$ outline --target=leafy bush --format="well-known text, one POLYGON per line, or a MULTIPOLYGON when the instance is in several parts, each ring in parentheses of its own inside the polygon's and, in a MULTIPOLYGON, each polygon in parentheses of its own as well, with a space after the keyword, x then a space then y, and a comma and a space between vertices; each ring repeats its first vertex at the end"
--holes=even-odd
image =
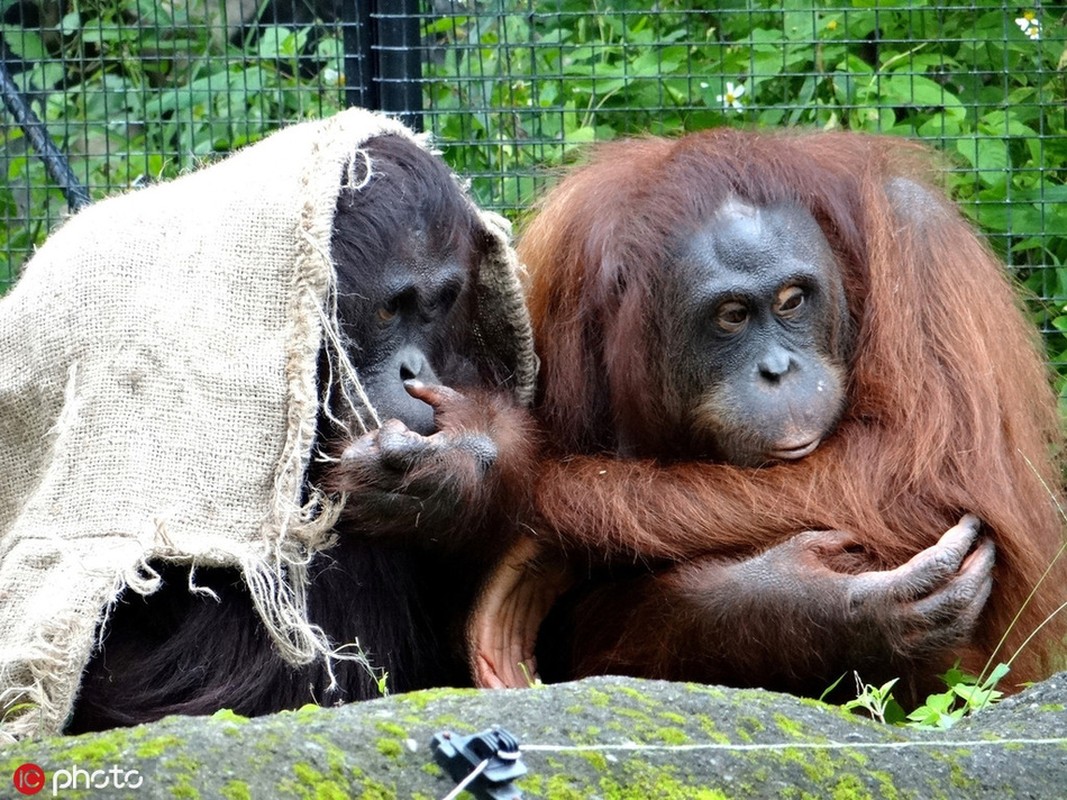
MULTIPOLYGON (((892 691, 898 679, 893 679, 879 686, 864 683, 859 674, 855 673, 857 697, 842 704, 846 710, 863 713, 882 723, 927 729, 948 729, 966 716, 975 713, 1001 700, 1005 694, 996 687, 1009 671, 1009 666, 999 663, 987 677, 974 676, 961 671, 957 663, 940 677, 947 687, 946 692, 930 694, 921 705, 907 714, 894 697, 892 691)), ((826 692, 832 691, 842 679, 840 678, 826 692)))
MULTIPOLYGON (((289 120, 333 114, 341 108, 340 38, 326 35, 308 52, 312 28, 265 27, 240 38, 219 18, 217 2, 157 3, 144 0, 105 0, 77 5, 54 24, 35 29, 6 25, 0 31, 9 50, 27 66, 14 80, 71 162, 75 175, 90 188, 93 198, 174 175, 263 136, 289 120)), ((0 230, 0 249, 7 258, 6 269, 0 264, 0 291, 33 246, 41 242, 65 203, 57 188, 51 186, 42 164, 23 139, 23 132, 13 125, 3 128, 0 146, 6 155, 7 178, 0 192, 0 210, 7 219, 6 234, 0 230)))

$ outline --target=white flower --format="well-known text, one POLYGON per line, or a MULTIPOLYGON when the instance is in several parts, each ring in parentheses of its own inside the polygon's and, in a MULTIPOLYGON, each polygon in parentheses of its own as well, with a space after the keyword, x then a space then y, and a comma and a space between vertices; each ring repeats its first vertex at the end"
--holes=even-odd
POLYGON ((745 87, 739 84, 735 86, 732 82, 727 82, 724 94, 717 95, 716 101, 723 104, 724 108, 729 109, 731 108, 740 112, 744 107, 739 98, 745 93, 745 87))
POLYGON ((1041 26, 1040 22, 1037 18, 1035 12, 1031 10, 1026 10, 1021 17, 1014 19, 1015 23, 1027 37, 1033 40, 1039 40, 1041 32, 1041 26))

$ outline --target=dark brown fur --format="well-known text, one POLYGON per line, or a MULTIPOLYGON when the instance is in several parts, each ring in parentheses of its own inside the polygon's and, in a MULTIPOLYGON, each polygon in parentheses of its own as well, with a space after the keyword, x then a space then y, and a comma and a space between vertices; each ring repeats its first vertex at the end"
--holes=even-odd
MULTIPOLYGON (((164 585, 146 598, 127 590, 113 608, 86 672, 67 731, 73 733, 148 722, 169 714, 208 714, 224 707, 251 716, 313 703, 329 705, 381 696, 377 678, 385 674, 390 692, 471 683, 462 633, 466 615, 482 574, 507 543, 500 533, 512 529, 512 486, 528 486, 535 442, 525 412, 501 386, 498 367, 474 360, 470 337, 475 292, 471 289, 489 235, 444 162, 403 138, 384 135, 366 145, 374 157, 375 180, 361 192, 340 194, 332 241, 339 287, 339 316, 355 363, 380 334, 374 313, 354 314, 354 299, 388 285, 390 265, 410 255, 412 230, 430 231, 430 256, 438 265, 454 258, 466 271, 468 283, 449 318, 434 317, 424 348, 440 382, 456 389, 436 406, 436 436, 445 442, 406 479, 418 483, 425 496, 405 498, 416 507, 416 515, 394 514, 390 493, 395 487, 367 486, 377 478, 405 478, 343 459, 313 465, 312 481, 333 491, 350 493, 345 516, 336 527, 337 545, 312 557, 307 594, 308 617, 338 646, 358 642, 377 672, 355 661, 335 660, 332 671, 324 658, 299 667, 280 658, 237 569, 199 569, 191 579, 189 565, 157 564, 164 585), (492 469, 473 470, 469 453, 449 443, 470 440, 493 452, 492 469)), ((320 450, 335 457, 351 442, 352 434, 322 415, 319 422, 320 450)), ((388 382, 363 378, 371 402, 380 403, 388 382)), ((402 392, 400 376, 394 376, 394 394, 402 392)), ((322 382, 331 375, 323 358, 322 382)))

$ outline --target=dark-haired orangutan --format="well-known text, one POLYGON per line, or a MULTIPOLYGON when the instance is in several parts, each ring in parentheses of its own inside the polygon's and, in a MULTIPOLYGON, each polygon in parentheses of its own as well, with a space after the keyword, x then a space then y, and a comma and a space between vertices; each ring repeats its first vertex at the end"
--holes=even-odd
POLYGON ((1061 444, 1056 408, 1035 332, 1023 314, 1001 265, 930 181, 930 157, 920 146, 898 140, 842 133, 758 133, 721 129, 672 140, 653 138, 605 145, 549 194, 521 238, 520 254, 531 272, 530 306, 542 368, 536 406, 556 453, 544 461, 534 487, 533 536, 518 545, 490 582, 472 625, 475 671, 482 686, 522 685, 534 654, 546 680, 615 673, 819 693, 850 668, 872 681, 900 677, 898 694, 905 702, 938 685, 936 676, 958 658, 977 673, 989 658, 1012 662, 1012 684, 1042 677, 1063 637, 1063 614, 1025 643, 1067 597, 1063 558, 1041 582, 1065 540, 1055 501, 1061 472, 1052 457, 1061 444), (562 552, 581 579, 542 617, 565 582, 550 568, 562 552), (516 619, 505 631, 491 621, 516 619))
MULTIPOLYGON (((534 438, 511 384, 517 366, 487 357, 485 343, 476 341, 476 319, 507 309, 478 309, 486 288, 476 282, 492 248, 501 246, 442 161, 402 136, 371 138, 362 148, 367 164, 356 164, 348 180, 359 189, 342 189, 336 208, 331 246, 337 274, 338 316, 348 355, 383 426, 356 439, 324 411, 318 425, 322 451, 334 458, 317 466, 312 481, 332 490, 355 491, 337 528, 337 545, 313 556, 307 593, 308 617, 336 644, 359 642, 377 672, 358 660, 318 661, 300 668, 285 662, 277 652, 236 569, 199 569, 191 577, 188 566, 159 564, 163 588, 145 598, 128 590, 109 618, 101 647, 87 667, 68 733, 134 724, 173 714, 207 714, 224 707, 250 716, 315 702, 331 705, 380 695, 379 677, 391 691, 471 683, 463 636, 464 622, 480 577, 505 546, 503 515, 515 506, 507 497, 508 487, 527 485, 534 438)), ((339 379, 324 354, 319 381, 331 384, 339 379)))

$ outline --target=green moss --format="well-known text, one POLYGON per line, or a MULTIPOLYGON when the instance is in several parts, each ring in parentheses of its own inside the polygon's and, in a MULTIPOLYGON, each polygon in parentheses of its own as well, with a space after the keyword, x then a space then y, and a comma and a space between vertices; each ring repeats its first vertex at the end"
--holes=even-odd
POLYGON ((445 774, 442 768, 435 762, 426 762, 420 767, 421 771, 433 777, 443 777, 445 774))
POLYGON ((402 702, 417 713, 424 711, 428 705, 449 698, 461 698, 478 694, 479 690, 473 689, 439 688, 422 690, 402 695, 402 702))
POLYGON ((646 800, 651 797, 660 800, 731 800, 734 796, 714 788, 693 786, 680 779, 673 768, 655 765, 636 759, 613 764, 599 752, 577 752, 560 759, 546 759, 547 768, 525 776, 516 783, 524 797, 548 800, 584 800, 593 796, 605 800, 646 800), (576 757, 587 763, 580 766, 574 762, 576 757), (592 767, 593 783, 583 776, 589 775, 592 767))
MULTIPOLYGON (((812 737, 807 733, 802 725, 793 719, 781 713, 775 713, 773 719, 778 730, 790 738, 811 741, 812 737)), ((826 737, 818 737, 818 740, 822 740, 826 737)))
POLYGON ((255 749, 269 755, 273 758, 275 754, 285 752, 288 747, 287 743, 278 730, 261 730, 255 741, 255 749))
POLYGON ((745 715, 737 717, 737 724, 739 729, 743 729, 753 734, 762 733, 765 729, 763 722, 757 717, 750 715, 745 715))
POLYGON ((842 751, 842 755, 852 761, 861 769, 866 769, 869 762, 868 756, 859 750, 850 750, 842 751))
POLYGON ((183 742, 180 737, 173 735, 167 735, 153 738, 140 744, 135 751, 137 756, 141 758, 157 758, 169 750, 174 750, 181 746, 183 742))
POLYGON ((694 721, 699 726, 701 733, 711 741, 718 744, 731 744, 730 737, 718 730, 714 721, 707 714, 698 714, 688 720, 691 725, 694 721))
POLYGON ((554 755, 551 755, 546 757, 545 761, 550 770, 554 774, 565 773, 569 772, 564 762, 560 760, 560 758, 554 755))
POLYGON ((962 790, 972 791, 977 789, 980 785, 977 780, 968 776, 964 770, 958 759, 962 758, 966 758, 971 755, 971 751, 964 749, 958 749, 951 757, 947 757, 950 763, 950 780, 952 785, 962 790))
POLYGON ((169 782, 172 784, 171 795, 180 800, 197 800, 201 797, 200 792, 195 785, 199 778, 202 770, 201 764, 195 759, 188 755, 177 755, 167 759, 166 764, 170 772, 169 782))
POLYGON ((818 785, 830 785, 843 765, 835 762, 834 757, 828 752, 824 750, 815 750, 792 747, 786 747, 781 752, 781 757, 786 763, 790 763, 800 767, 810 781, 818 785))
POLYGON ((350 796, 349 787, 331 779, 306 762, 297 762, 292 765, 292 770, 298 781, 298 785, 288 785, 287 788, 291 788, 303 797, 309 800, 347 800, 350 796))
POLYGON ((249 718, 239 714, 229 709, 220 709, 210 716, 211 720, 227 723, 232 723, 236 725, 243 725, 249 722, 249 718))
POLYGON ((721 699, 727 696, 727 692, 720 687, 704 684, 690 682, 683 684, 684 688, 692 694, 702 695, 717 699, 721 699))
MULTIPOLYGON (((903 800, 904 796, 897 790, 891 774, 887 772, 879 770, 869 770, 868 773, 878 784, 883 800, 903 800)), ((906 796, 910 798, 914 797, 914 794, 908 793, 906 796)))
POLYGON ((659 800, 729 800, 729 796, 720 790, 704 787, 696 787, 688 785, 679 780, 671 768, 657 767, 644 762, 632 761, 624 769, 624 778, 620 781, 611 776, 604 776, 599 783, 600 794, 606 800, 645 800, 650 797, 659 800))
MULTIPOLYGON (((362 800, 397 800, 396 790, 383 783, 368 778, 364 780, 362 790, 358 797, 362 800)), ((348 800, 352 795, 347 794, 339 796, 338 800, 348 800)), ((327 800, 325 797, 321 800, 327 800)))
POLYGON ((650 738, 657 740, 665 744, 672 745, 680 745, 690 743, 690 738, 682 729, 674 728, 660 727, 653 731, 650 738))
POLYGON ((384 756, 393 760, 397 760, 402 757, 404 748, 402 744, 395 739, 381 738, 376 741, 376 747, 379 753, 384 756))
POLYGON ((1042 712, 1064 712, 1067 708, 1064 704, 1056 703, 1042 704, 1038 710, 1042 712))
POLYGON ((556 774, 550 777, 545 788, 544 796, 550 800, 584 800, 590 795, 575 784, 577 782, 569 776, 556 774))
POLYGON ((252 795, 248 784, 242 781, 232 780, 220 788, 220 794, 223 800, 252 800, 252 795))
MULTIPOLYGON (((440 714, 432 718, 431 726, 435 731, 448 730, 456 733, 467 734, 476 732, 475 726, 469 721, 451 714, 440 714)), ((420 716, 416 714, 401 715, 401 721, 408 730, 417 729, 422 729, 428 722, 425 716, 420 716)))
POLYGON ((530 795, 531 796, 544 797, 544 777, 536 773, 528 773, 516 781, 515 785, 522 791, 524 796, 530 795))
POLYGON ((310 703, 304 705, 292 712, 297 719, 304 720, 316 717, 324 713, 325 709, 316 704, 310 703))
POLYGON ((619 694, 623 694, 645 705, 655 705, 656 703, 644 693, 635 687, 629 686, 621 685, 614 688, 619 694))
POLYGON ((63 756, 63 760, 69 760, 80 765, 103 766, 105 762, 112 763, 116 761, 119 754, 125 745, 128 737, 122 731, 98 734, 84 740, 80 740, 69 749, 63 756))
POLYGON ((402 739, 408 738, 408 730, 403 726, 395 722, 384 720, 375 723, 377 729, 383 733, 402 739))
POLYGON ((651 720, 650 716, 645 712, 641 710, 628 707, 617 707, 613 709, 613 713, 617 716, 626 718, 640 724, 649 724, 651 720))
POLYGON ((603 753, 596 751, 579 751, 576 755, 584 760, 597 772, 606 772, 609 768, 609 763, 606 757, 603 753))
POLYGON ((313 742, 321 747, 326 756, 326 760, 332 777, 337 780, 348 781, 349 771, 347 765, 348 753, 323 734, 317 734, 309 737, 309 741, 313 742))
POLYGON ((689 721, 689 719, 683 715, 675 712, 667 711, 659 711, 659 717, 669 722, 671 722, 677 725, 686 725, 689 721))
POLYGON ((306 762, 298 762, 292 765, 292 773, 297 776, 298 781, 309 786, 313 786, 322 781, 323 777, 322 773, 306 762))
POLYGON ((867 789, 858 776, 848 774, 839 778, 833 787, 831 797, 835 800, 873 800, 873 796, 867 789))
POLYGON ((287 781, 279 786, 309 800, 341 800, 355 795, 354 780, 362 783, 365 788, 373 783, 360 768, 347 766, 349 754, 323 734, 315 734, 308 737, 308 741, 319 747, 324 755, 327 768, 326 772, 307 762, 294 763, 292 768, 298 782, 287 781))
POLYGON ((607 708, 612 705, 612 698, 607 692, 593 687, 588 687, 585 693, 592 705, 601 708, 607 708))

